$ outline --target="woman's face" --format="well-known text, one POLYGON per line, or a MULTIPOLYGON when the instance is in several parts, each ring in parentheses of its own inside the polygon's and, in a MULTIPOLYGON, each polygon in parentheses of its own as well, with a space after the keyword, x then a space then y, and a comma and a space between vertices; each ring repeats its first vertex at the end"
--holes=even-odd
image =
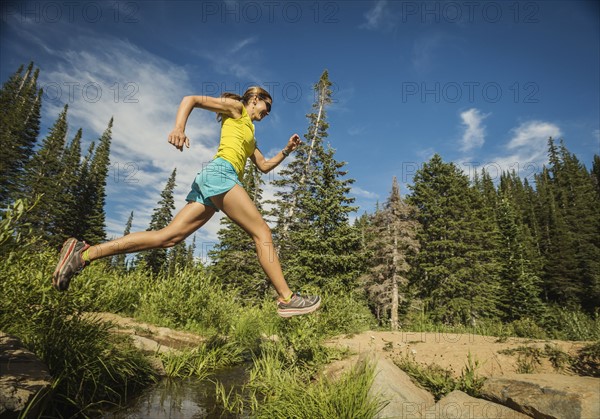
POLYGON ((254 120, 260 121, 266 116, 270 114, 271 108, 271 99, 266 97, 256 96, 255 101, 254 114, 254 120))

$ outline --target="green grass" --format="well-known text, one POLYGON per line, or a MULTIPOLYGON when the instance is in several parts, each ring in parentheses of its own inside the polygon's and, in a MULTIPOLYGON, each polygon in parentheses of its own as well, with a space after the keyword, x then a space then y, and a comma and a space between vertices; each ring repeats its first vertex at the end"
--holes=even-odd
POLYGON ((17 337, 47 365, 54 380, 54 396, 48 408, 52 416, 90 415, 106 404, 121 404, 131 394, 153 382, 156 376, 147 359, 136 350, 128 338, 111 333, 112 325, 93 317, 83 315, 87 307, 79 301, 77 293, 58 293, 50 288, 50 267, 53 257, 43 251, 14 258, 12 264, 2 264, 0 271, 4 280, 0 286, 0 292, 3 296, 0 312, 0 329, 17 337))
MULTIPOLYGON (((54 397, 45 414, 55 417, 93 416, 110 404, 123 405, 128 397, 154 381, 156 376, 148 361, 132 344, 129 338, 113 333, 113 326, 88 313, 107 311, 119 313, 158 325, 191 331, 215 338, 196 348, 161 356, 168 376, 207 378, 217 369, 241 363, 249 359, 259 360, 277 345, 281 371, 294 372, 285 383, 306 386, 322 365, 340 354, 322 346, 320 341, 340 330, 352 333, 369 327, 370 317, 365 307, 359 310, 360 302, 343 296, 328 296, 330 303, 318 313, 300 318, 282 319, 277 316, 273 298, 251 307, 242 307, 237 297, 200 269, 183 271, 170 278, 148 276, 141 272, 124 273, 110 268, 105 261, 92 264, 73 280, 68 292, 60 293, 51 287, 50 278, 56 262, 57 251, 44 249, 42 242, 12 243, 9 257, 0 266, 0 293, 3 297, 0 307, 0 330, 17 336, 48 365, 54 380, 54 397), (344 307, 353 312, 344 313, 344 307)), ((344 385, 336 384, 336 397, 342 397, 344 385)), ((329 401, 339 406, 346 403, 329 401)))
POLYGON ((480 319, 475 325, 447 324, 439 324, 430 319, 428 315, 421 312, 407 315, 403 322, 402 329, 414 332, 427 332, 446 333, 469 334, 498 337, 500 341, 504 341, 510 337, 519 337, 537 339, 553 339, 577 341, 595 341, 600 339, 600 310, 597 310, 592 316, 580 310, 568 309, 550 305, 544 315, 536 320, 525 318, 506 323, 496 319, 480 319))
POLYGON ((276 417, 316 419, 343 418, 373 418, 386 405, 385 401, 373 396, 369 393, 374 377, 374 367, 367 363, 360 363, 336 380, 321 377, 313 380, 297 366, 290 366, 286 364, 287 355, 282 346, 274 346, 264 351, 259 358, 255 359, 250 374, 249 382, 244 386, 241 393, 226 393, 223 386, 216 382, 218 399, 225 409, 231 413, 259 418, 272 418, 276 417))
POLYGON ((171 378, 183 378, 192 377, 203 379, 208 377, 217 370, 223 368, 236 365, 242 362, 242 348, 235 342, 230 342, 218 337, 213 337, 199 346, 178 351, 163 353, 159 355, 162 361, 167 376, 171 378))
MULTIPOLYGON (((173 377, 208 377, 215 369, 253 360, 250 377, 242 392, 226 395, 221 387, 220 400, 231 411, 251 412, 255 417, 373 417, 382 406, 382 402, 367 397, 373 373, 370 365, 362 365, 335 382, 317 377, 323 365, 341 354, 320 344, 325 338, 340 334, 351 334, 374 328, 375 320, 360 295, 351 293, 325 293, 321 310, 309 316, 281 320, 276 314, 274 299, 269 298, 244 308, 236 291, 225 289, 217 278, 210 277, 201 267, 177 272, 172 277, 150 276, 141 271, 125 272, 110 267, 106 260, 95 262, 74 279, 68 292, 59 293, 51 288, 50 279, 57 257, 56 249, 46 249, 40 240, 28 236, 25 229, 14 229, 28 205, 17 206, 11 211, 5 212, 0 223, 0 250, 3 256, 0 268, 0 330, 17 336, 48 365, 54 377, 54 398, 46 413, 52 417, 93 415, 107 403, 122 404, 128 396, 153 382, 155 375, 148 362, 132 345, 129 339, 112 333, 111 325, 84 313, 103 311, 124 314, 146 322, 215 337, 203 346, 161 356, 168 374, 173 377)), ((404 330, 490 335, 505 338, 509 336, 546 337, 583 340, 600 340, 600 317, 553 307, 538 323, 525 319, 507 324, 494 320, 481 320, 473 327, 441 325, 432 322, 424 315, 405 319, 404 330)), ((478 362, 468 358, 460 379, 453 379, 448 372, 432 366, 424 367, 406 359, 400 364, 439 396, 456 388, 475 394, 481 382, 477 375, 478 362)), ((571 364, 580 372, 590 374, 598 370, 600 349, 597 343, 585 348, 571 364)), ((558 365, 565 362, 561 354, 555 352, 550 355, 558 365)))
POLYGON ((580 349, 576 355, 570 355, 551 344, 545 344, 543 349, 524 345, 514 348, 499 351, 499 353, 507 355, 517 356, 517 372, 526 374, 529 373, 535 373, 540 365, 543 358, 547 358, 552 364, 556 371, 570 371, 583 376, 600 376, 600 341, 589 344, 580 349))
POLYGON ((435 364, 424 365, 417 362, 408 353, 394 359, 395 364, 409 375, 418 385, 432 393, 436 401, 455 390, 460 390, 474 397, 478 397, 485 379, 478 375, 479 362, 472 357, 469 352, 467 360, 459 378, 455 378, 452 371, 441 367, 435 364))

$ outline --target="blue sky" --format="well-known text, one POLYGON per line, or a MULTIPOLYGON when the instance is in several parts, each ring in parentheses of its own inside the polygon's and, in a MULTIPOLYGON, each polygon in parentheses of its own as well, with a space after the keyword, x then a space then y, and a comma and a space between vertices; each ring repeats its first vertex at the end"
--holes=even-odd
MULTIPOLYGON (((1 6, 0 71, 3 83, 21 64, 33 61, 41 70, 39 82, 44 89, 42 136, 46 133, 65 103, 69 103, 70 140, 80 126, 84 130, 84 147, 98 138, 114 116, 111 170, 107 186, 107 228, 110 236, 120 235, 131 210, 135 211, 134 230, 146 229, 162 188, 174 167, 178 169, 176 196, 177 208, 181 208, 193 176, 216 152, 219 127, 212 113, 194 110, 186 128, 193 146, 181 154, 166 142, 180 99, 187 94, 218 94, 224 90, 238 92, 255 83, 267 87, 274 99, 272 115, 256 125, 256 135, 263 152, 269 157, 284 146, 290 134, 307 132, 306 116, 314 99, 312 86, 326 68, 334 85, 333 104, 328 108, 329 140, 338 160, 346 161, 350 177, 356 180, 352 193, 361 212, 372 212, 377 201, 387 199, 393 175, 401 181, 404 194, 415 170, 437 152, 469 173, 484 166, 494 178, 504 169, 515 169, 523 177, 532 178, 545 162, 547 137, 564 138, 567 146, 589 169, 594 153, 600 153, 600 38, 598 2, 584 1, 370 1, 68 1, 5 2, 1 6)), ((214 219, 197 234, 202 248, 213 244, 220 224, 214 219)), ((272 196, 273 189, 267 184, 265 196, 272 196)), ((264 176, 268 183, 277 174, 264 176)))

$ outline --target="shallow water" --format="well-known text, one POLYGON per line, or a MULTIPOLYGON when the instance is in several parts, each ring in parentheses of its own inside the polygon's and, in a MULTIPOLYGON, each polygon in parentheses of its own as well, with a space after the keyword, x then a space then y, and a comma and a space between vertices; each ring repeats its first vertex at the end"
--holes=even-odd
POLYGON ((186 379, 165 379, 147 389, 129 403, 127 407, 104 414, 103 418, 120 419, 148 418, 157 419, 224 418, 238 418, 239 416, 224 412, 215 404, 215 386, 214 381, 218 381, 224 385, 226 393, 233 387, 240 387, 247 379, 246 366, 242 366, 221 370, 208 379, 200 380, 192 378, 186 379))

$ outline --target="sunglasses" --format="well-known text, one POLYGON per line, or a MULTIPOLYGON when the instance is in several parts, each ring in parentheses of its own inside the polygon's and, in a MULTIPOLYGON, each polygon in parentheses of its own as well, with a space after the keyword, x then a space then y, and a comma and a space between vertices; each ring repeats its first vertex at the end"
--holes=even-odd
POLYGON ((263 95, 259 95, 261 94, 257 95, 259 99, 260 99, 265 103, 268 114, 269 113, 271 112, 271 103, 266 100, 267 98, 263 95))

